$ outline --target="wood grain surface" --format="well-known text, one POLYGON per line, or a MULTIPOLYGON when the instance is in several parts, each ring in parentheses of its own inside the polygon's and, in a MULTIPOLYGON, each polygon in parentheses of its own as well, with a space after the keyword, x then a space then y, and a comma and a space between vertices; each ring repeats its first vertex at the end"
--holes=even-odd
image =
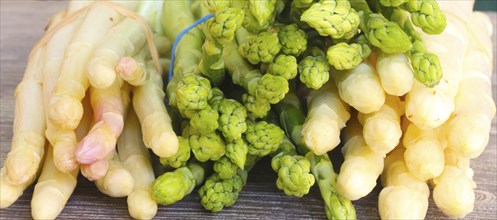
MULTIPOLYGON (((14 89, 21 79, 26 65, 28 54, 34 44, 42 35, 46 24, 50 16, 65 7, 66 2, 56 1, 8 1, 0 0, 1 4, 0 77, 0 164, 3 164, 10 147, 12 136, 12 128, 14 112, 14 89)), ((259 163, 249 175, 248 182, 235 205, 218 213, 211 213, 203 209, 199 202, 199 197, 196 191, 183 200, 171 206, 160 206, 157 218, 182 219, 186 218, 197 219, 204 218, 215 219, 326 219, 324 205, 320 197, 318 187, 314 186, 309 194, 302 198, 294 198, 283 195, 275 186, 276 176, 271 169, 269 160, 265 159, 259 163)), ((125 198, 111 198, 99 192, 93 184, 80 176, 78 186, 60 215, 59 219, 130 219, 125 198)), ((474 180, 477 184, 476 195, 476 201, 474 211, 465 219, 497 219, 497 140, 496 118, 493 118, 491 136, 489 145, 480 157, 472 161, 472 167, 475 171, 474 180)), ((31 219, 30 201, 34 187, 30 187, 18 201, 9 208, 0 210, 0 219, 31 219)), ((381 187, 377 186, 369 196, 354 202, 359 219, 378 219, 377 198, 381 187)), ((431 199, 426 219, 446 219, 443 213, 439 211, 431 199)), ((493 79, 493 97, 496 101, 496 72, 494 67, 493 79)), ((489 13, 494 23, 494 33, 496 32, 496 13, 489 13)), ((331 152, 336 160, 340 160, 338 151, 331 152)), ((494 55, 496 50, 496 39, 494 34, 494 55)))

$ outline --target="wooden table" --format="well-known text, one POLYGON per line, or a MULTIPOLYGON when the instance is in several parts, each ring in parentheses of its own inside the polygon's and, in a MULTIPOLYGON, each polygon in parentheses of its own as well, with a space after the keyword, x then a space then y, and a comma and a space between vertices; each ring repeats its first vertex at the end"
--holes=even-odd
MULTIPOLYGON (((14 111, 14 89, 21 79, 26 65, 28 54, 31 48, 43 33, 48 18, 57 11, 65 7, 66 3, 58 1, 5 1, 1 0, 1 18, 0 103, 0 163, 3 164, 7 154, 10 149, 14 111)), ((157 218, 169 218, 173 219, 200 218, 231 219, 235 218, 262 219, 325 219, 324 205, 320 197, 318 187, 314 186, 309 194, 299 199, 286 196, 275 187, 276 176, 271 169, 269 160, 262 160, 249 175, 248 182, 235 205, 218 213, 212 213, 205 211, 199 203, 199 197, 197 193, 193 193, 180 202, 167 207, 161 206, 157 214, 157 218)), ((125 198, 111 198, 99 192, 93 184, 80 176, 77 188, 59 217, 61 219, 120 219, 129 217, 125 198)), ((474 180, 478 186, 476 190, 476 202, 474 210, 466 219, 497 219, 497 162, 496 119, 494 118, 492 125, 491 137, 489 145, 481 156, 472 162, 472 167, 475 171, 474 180)), ((16 203, 7 209, 0 210, 0 219, 31 219, 30 203, 33 187, 30 187, 16 203)), ((377 198, 381 189, 378 185, 369 196, 354 202, 359 219, 378 219, 377 198)), ((431 199, 426 219, 442 219, 447 218, 438 209, 431 199)), ((496 100, 496 72, 494 67, 493 84, 494 100, 496 100)), ((497 17, 495 13, 489 13, 495 22, 497 17)), ((496 41, 494 36, 494 55, 496 41)), ((494 21, 494 33, 497 31, 494 21)), ((332 154, 340 154, 335 150, 332 154)))

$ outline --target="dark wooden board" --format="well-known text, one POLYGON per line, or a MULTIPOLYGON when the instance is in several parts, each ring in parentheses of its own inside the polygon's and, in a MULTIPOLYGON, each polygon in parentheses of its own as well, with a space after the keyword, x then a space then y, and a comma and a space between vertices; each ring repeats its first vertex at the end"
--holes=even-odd
MULTIPOLYGON (((0 164, 3 164, 11 144, 14 109, 14 89, 21 79, 25 68, 29 51, 42 34, 49 17, 66 6, 66 2, 56 1, 9 1, 1 0, 0 58, 0 164)), ((212 213, 205 211, 199 203, 199 195, 195 192, 176 204, 167 207, 161 206, 157 214, 157 218, 183 219, 187 218, 198 219, 202 218, 217 219, 325 219, 324 205, 320 197, 318 187, 314 186, 309 194, 302 198, 294 198, 286 196, 275 187, 276 176, 270 167, 269 159, 261 161, 249 175, 248 181, 235 206, 226 209, 219 213, 212 213)), ((93 184, 80 176, 77 188, 58 218, 63 219, 125 219, 129 218, 125 198, 111 198, 99 192, 93 184)), ((475 172, 474 180, 477 184, 475 209, 465 219, 497 219, 497 139, 496 119, 494 118, 492 125, 491 137, 489 145, 480 157, 472 161, 472 167, 475 172)), ((31 219, 30 203, 33 187, 30 187, 18 201, 9 208, 0 210, 0 219, 31 219)), ((378 185, 373 192, 366 197, 354 202, 359 219, 378 219, 377 198, 381 189, 378 185)), ((426 219, 446 219, 443 213, 439 211, 431 199, 426 219)), ((492 81, 495 101, 497 89, 496 75, 494 70, 492 81)), ((496 13, 489 13, 494 22, 494 33, 495 30, 496 13)), ((496 41, 494 36, 494 55, 496 41)), ((340 152, 334 151, 335 156, 340 152)))

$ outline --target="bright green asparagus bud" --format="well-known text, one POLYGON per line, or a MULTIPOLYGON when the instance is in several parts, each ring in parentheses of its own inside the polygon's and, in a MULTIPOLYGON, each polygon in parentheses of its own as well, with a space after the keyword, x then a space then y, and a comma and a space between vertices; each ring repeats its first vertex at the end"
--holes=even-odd
POLYGON ((219 111, 219 107, 221 103, 221 102, 224 98, 224 94, 218 87, 212 89, 213 96, 212 97, 209 101, 209 106, 210 104, 211 108, 217 111, 219 111))
POLYGON ((201 203, 204 207, 204 208, 213 212, 217 212, 221 211, 224 207, 228 207, 234 205, 243 186, 244 186, 245 182, 241 176, 237 175, 230 179, 222 180, 216 172, 208 178, 203 186, 199 189, 199 193, 201 201, 201 203))
POLYGON ((186 74, 181 80, 178 84, 176 92, 176 96, 177 106, 180 110, 186 109, 197 110, 204 109, 208 104, 208 100, 212 97, 212 93, 210 83, 208 79, 202 77, 195 74, 186 74))
POLYGON ((213 132, 219 127, 219 123, 218 122, 219 116, 218 111, 217 111, 213 109, 208 105, 204 109, 197 111, 191 115, 189 124, 195 129, 202 134, 212 133, 213 132))
POLYGON ((280 152, 275 156, 272 159, 271 165, 274 171, 278 174, 278 178, 276 183, 279 190, 283 190, 285 194, 297 197, 301 197, 307 194, 312 186, 315 182, 314 176, 310 172, 310 162, 307 158, 297 155, 295 147, 291 141, 286 137, 280 147, 280 152))
POLYGON ((271 103, 265 99, 258 99, 251 95, 247 94, 243 94, 242 99, 245 107, 250 115, 255 118, 261 118, 265 117, 270 110, 271 108, 271 103))
POLYGON ((302 83, 307 87, 315 90, 319 89, 323 85, 329 80, 329 72, 330 68, 328 63, 324 57, 320 56, 308 56, 301 60, 298 66, 299 78, 302 83))
POLYGON ((228 142, 233 140, 240 139, 243 133, 246 131, 247 127, 246 120, 247 114, 246 110, 242 104, 232 99, 223 99, 219 106, 219 114, 220 112, 219 121, 219 129, 228 142))
POLYGON ((195 186, 203 181, 205 175, 204 170, 201 166, 196 164, 191 163, 186 167, 182 167, 175 170, 171 172, 167 172, 158 177, 153 183, 152 188, 152 195, 154 199, 159 203, 163 205, 169 205, 181 200, 187 195, 191 193, 195 186))
POLYGON ((276 12, 277 0, 266 0, 262 1, 258 0, 248 0, 247 2, 246 15, 244 19, 242 24, 244 28, 253 33, 257 33, 261 31, 267 30, 274 21, 276 12))
POLYGON ((226 146, 226 151, 225 156, 230 159, 230 161, 236 165, 241 169, 243 169, 245 165, 246 160, 248 151, 248 146, 246 142, 243 138, 241 138, 228 143, 226 146))
POLYGON ((329 64, 333 66, 336 70, 347 70, 352 69, 358 66, 362 61, 365 58, 369 55, 371 51, 368 47, 364 47, 360 44, 354 43, 349 44, 345 42, 341 42, 328 48, 327 53, 327 57, 329 64), (363 50, 366 48, 366 51, 363 50))
POLYGON ((278 173, 278 178, 276 183, 279 190, 283 190, 285 194, 290 196, 301 197, 307 194, 310 188, 315 182, 314 176, 310 172, 310 162, 304 157, 297 155, 282 155, 280 156, 276 156, 272 161, 272 167, 274 171, 278 173))
POLYGON ((263 121, 258 122, 250 123, 247 130, 246 135, 247 142, 249 143, 248 150, 248 154, 256 155, 262 157, 276 151, 283 141, 284 136, 284 132, 279 126, 263 121))
POLYGON ((168 166, 173 168, 177 168, 185 166, 187 162, 190 158, 190 154, 191 150, 188 139, 180 136, 178 138, 179 145, 178 147, 178 151, 174 156, 167 158, 160 158, 160 163, 164 166, 168 166))
POLYGON ((221 179, 230 179, 236 176, 237 175, 238 167, 238 166, 230 161, 230 159, 224 156, 225 157, 223 157, 215 162, 214 163, 213 168, 214 170, 218 175, 221 179))
POLYGON ((281 43, 282 47, 282 53, 288 55, 292 55, 297 57, 303 53, 306 49, 307 45, 307 35, 304 30, 300 29, 296 24, 291 24, 283 27, 278 33, 279 42, 281 43))
POLYGON ((275 104, 284 98, 285 94, 289 91, 289 86, 288 82, 285 78, 281 76, 277 76, 269 74, 264 74, 260 79, 257 86, 255 93, 255 97, 258 99, 263 99, 268 100, 270 104, 275 104))
POLYGON ((428 87, 432 87, 438 84, 442 77, 442 70, 439 61, 438 56, 432 53, 414 53, 411 57, 411 61, 415 78, 426 86, 428 87))
POLYGON ((411 19, 414 25, 422 29, 425 33, 430 34, 440 34, 444 30, 447 25, 446 18, 444 12, 440 8, 438 4, 435 0, 408 0, 405 5, 405 9, 411 13, 411 19))
POLYGON ((223 10, 227 8, 231 5, 230 2, 230 0, 202 0, 203 7, 207 8, 210 13, 215 13, 219 11, 223 10))
POLYGON ((294 56, 281 54, 276 57, 276 59, 269 65, 267 73, 274 75, 278 75, 283 77, 287 80, 289 80, 295 78, 297 74, 297 66, 298 68, 297 60, 294 56))
POLYGON ((301 15, 301 19, 312 27, 322 36, 330 36, 335 39, 350 39, 356 34, 360 21, 358 14, 355 9, 351 8, 350 4, 348 0, 323 0, 318 3, 315 3, 301 15))
POLYGON ((209 20, 207 24, 210 32, 212 36, 219 43, 223 45, 229 44, 233 40, 235 36, 235 32, 242 24, 244 17, 245 13, 242 9, 236 8, 225 8, 227 9, 217 11, 214 18, 209 20))
POLYGON ((386 7, 397 7, 407 2, 409 0, 379 0, 380 4, 386 7))
POLYGON ((361 27, 364 26, 363 30, 369 41, 373 46, 380 48, 383 52, 388 53, 401 53, 405 52, 411 48, 412 44, 409 38, 403 30, 394 22, 388 20, 380 14, 371 14, 367 15, 364 15, 365 19, 364 24, 361 22, 361 27))
POLYGON ((248 39, 240 44, 239 49, 240 55, 246 58, 249 62, 253 64, 257 64, 261 62, 265 63, 269 63, 273 61, 274 57, 280 52, 281 48, 277 34, 265 31, 258 34, 249 36, 248 39))
POLYGON ((203 135, 194 134, 190 136, 190 146, 194 155, 196 159, 202 162, 209 160, 215 161, 221 158, 225 153, 225 144, 221 136, 215 132, 203 135))

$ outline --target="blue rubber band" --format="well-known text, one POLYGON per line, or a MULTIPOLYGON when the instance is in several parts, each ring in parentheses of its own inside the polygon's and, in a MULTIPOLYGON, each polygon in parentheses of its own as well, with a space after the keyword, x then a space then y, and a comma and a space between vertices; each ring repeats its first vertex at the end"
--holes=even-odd
POLYGON ((173 76, 174 63, 175 61, 175 53, 176 47, 178 44, 181 38, 192 29, 202 23, 215 16, 212 13, 201 18, 197 21, 179 33, 174 42, 172 46, 172 52, 171 61, 168 78, 168 81, 169 83, 173 76))

